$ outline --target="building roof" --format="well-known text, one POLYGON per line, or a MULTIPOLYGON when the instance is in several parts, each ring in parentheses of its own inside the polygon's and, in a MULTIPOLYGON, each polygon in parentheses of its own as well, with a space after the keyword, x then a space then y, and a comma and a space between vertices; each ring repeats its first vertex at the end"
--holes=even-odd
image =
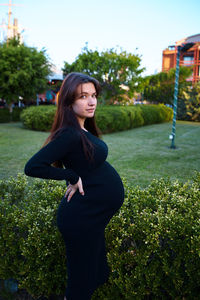
POLYGON ((63 74, 56 73, 52 73, 52 74, 48 76, 48 80, 54 80, 52 79, 57 80, 63 80, 63 74))
POLYGON ((179 45, 185 43, 199 43, 200 41, 200 34, 195 34, 197 35, 193 35, 185 38, 176 42, 176 45, 179 45))

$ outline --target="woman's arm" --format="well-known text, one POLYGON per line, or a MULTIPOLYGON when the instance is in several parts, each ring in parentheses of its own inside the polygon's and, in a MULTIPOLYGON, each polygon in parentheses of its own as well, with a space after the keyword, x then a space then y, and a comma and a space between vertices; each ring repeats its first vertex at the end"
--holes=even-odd
POLYGON ((69 128, 62 131, 54 140, 50 142, 36 153, 36 154, 32 156, 26 164, 24 169, 24 173, 29 176, 47 179, 64 180, 68 181, 72 184, 78 183, 79 176, 71 169, 67 169, 57 168, 50 165, 57 160, 62 160, 71 151, 73 151, 73 146, 77 145, 77 141, 78 137, 72 129, 69 128))

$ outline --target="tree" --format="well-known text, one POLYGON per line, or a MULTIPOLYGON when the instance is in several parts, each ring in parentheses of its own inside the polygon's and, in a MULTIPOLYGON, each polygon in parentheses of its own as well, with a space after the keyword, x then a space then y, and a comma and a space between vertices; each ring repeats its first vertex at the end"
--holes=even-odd
POLYGON ((87 44, 72 64, 65 62, 63 70, 64 76, 71 72, 81 72, 87 74, 96 78, 100 82, 102 89, 102 95, 101 97, 103 102, 108 102, 112 103, 116 100, 121 101, 125 97, 132 98, 135 91, 139 91, 143 82, 141 75, 145 68, 140 68, 141 58, 137 55, 132 54, 125 51, 117 52, 117 49, 112 49, 101 52, 89 50, 87 44))
POLYGON ((3 98, 9 106, 9 111, 12 112, 12 104, 19 101, 19 97, 25 101, 32 98, 35 98, 37 93, 44 91, 47 84, 47 76, 51 73, 50 68, 51 66, 45 54, 45 50, 38 51, 32 47, 28 47, 20 43, 18 38, 14 38, 0 44, 0 98, 3 98))
MULTIPOLYGON (((174 92, 175 73, 175 69, 171 69, 168 73, 166 72, 161 72, 155 75, 151 75, 146 77, 146 81, 144 91, 144 98, 150 102, 158 103, 173 104, 174 92)), ((179 97, 181 97, 183 90, 186 86, 190 84, 185 80, 191 75, 192 71, 190 68, 186 67, 180 67, 179 80, 179 97)))
POLYGON ((200 121, 200 81, 193 86, 190 86, 186 87, 183 91, 181 102, 183 102, 185 107, 185 116, 182 117, 182 119, 194 121, 200 121))

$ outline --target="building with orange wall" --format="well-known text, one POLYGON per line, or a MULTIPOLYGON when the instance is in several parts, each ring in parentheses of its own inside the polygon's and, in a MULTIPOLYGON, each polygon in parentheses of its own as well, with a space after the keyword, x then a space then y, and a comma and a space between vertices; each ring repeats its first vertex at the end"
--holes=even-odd
POLYGON ((175 45, 169 47, 163 51, 162 60, 162 71, 165 72, 169 71, 171 68, 175 68, 176 66, 176 61, 177 47, 182 44, 187 43, 194 43, 194 45, 189 49, 185 52, 181 52, 180 57, 180 66, 189 66, 193 68, 193 72, 191 77, 186 80, 193 82, 191 83, 195 83, 199 81, 200 81, 200 34, 198 34, 183 39, 179 41, 177 41, 175 45))

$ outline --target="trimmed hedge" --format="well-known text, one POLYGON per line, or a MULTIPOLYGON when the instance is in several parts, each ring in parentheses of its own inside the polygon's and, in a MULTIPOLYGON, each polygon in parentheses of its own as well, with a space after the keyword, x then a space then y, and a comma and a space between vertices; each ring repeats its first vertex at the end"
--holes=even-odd
MULTIPOLYGON (((173 117, 173 113, 172 109, 163 105, 147 105, 125 106, 109 105, 111 106, 97 106, 96 115, 97 126, 100 128, 103 133, 113 132, 130 129, 136 127, 152 124, 170 121, 173 117)), ((25 108, 21 115, 21 120, 26 128, 36 130, 45 131, 49 131, 51 127, 54 118, 56 107, 54 106, 42 106, 36 107, 25 108)))
POLYGON ((13 111, 11 115, 8 108, 1 108, 0 111, 0 123, 7 123, 12 121, 15 122, 20 121, 20 114, 24 108, 15 107, 14 106, 13 111))
MULTIPOLYGON (((167 299, 178 299, 195 300, 199 299, 200 289, 200 241, 199 237, 200 227, 200 174, 198 172, 192 181, 186 183, 172 182, 168 179, 153 180, 149 186, 143 190, 138 187, 131 188, 123 178, 125 189, 125 201, 121 209, 111 220, 106 229, 106 240, 108 255, 108 261, 112 271, 108 282, 98 289, 94 294, 92 300, 100 300, 167 299)), ((32 183, 28 184, 26 175, 18 174, 17 178, 11 178, 0 181, 0 279, 6 279, 13 278, 17 280, 20 289, 24 289, 35 299, 42 296, 50 297, 51 294, 64 295, 66 279, 66 263, 64 243, 56 226, 56 214, 59 203, 66 189, 65 185, 56 181, 35 179, 32 183)))

